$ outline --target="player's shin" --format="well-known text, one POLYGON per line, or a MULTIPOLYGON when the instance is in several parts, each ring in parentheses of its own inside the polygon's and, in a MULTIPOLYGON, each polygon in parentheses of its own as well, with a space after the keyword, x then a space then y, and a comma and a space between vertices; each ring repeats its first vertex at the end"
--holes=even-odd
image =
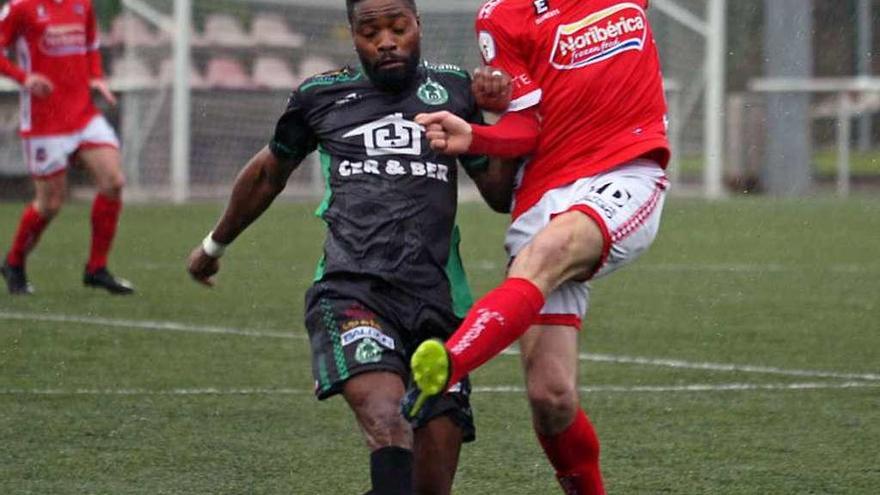
POLYGON ((102 194, 98 194, 94 201, 91 214, 92 230, 92 240, 89 260, 86 268, 87 272, 92 273, 106 266, 108 256, 117 228, 118 221, 122 206, 121 199, 112 198, 102 194))
POLYGON ((26 256, 36 245, 43 231, 49 223, 49 219, 42 216, 31 203, 25 209, 22 214, 17 231, 13 240, 13 243, 6 260, 9 265, 15 267, 22 267, 25 263, 26 256))
POLYGON ((556 470, 556 475, 565 494, 570 495, 604 495, 605 491, 599 467, 599 442, 592 425, 583 410, 579 409, 572 424, 561 433, 551 436, 545 436, 538 434, 538 438, 550 462, 556 470))
POLYGON ((539 288, 526 279, 516 278, 509 278, 498 287, 488 293, 474 305, 463 323, 446 344, 452 370, 447 383, 455 384, 469 373, 500 353, 526 332, 539 313, 544 303, 544 296, 539 288))

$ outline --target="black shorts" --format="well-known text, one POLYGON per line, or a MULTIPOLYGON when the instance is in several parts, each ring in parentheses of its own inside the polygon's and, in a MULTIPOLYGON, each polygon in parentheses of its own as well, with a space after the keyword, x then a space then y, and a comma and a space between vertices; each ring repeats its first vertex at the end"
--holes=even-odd
MULTIPOLYGON (((448 308, 440 307, 421 300, 381 280, 362 277, 344 279, 336 278, 315 283, 306 293, 306 321, 312 352, 312 369, 316 384, 315 392, 318 399, 323 400, 341 392, 344 384, 348 379, 360 373, 382 371, 398 374, 408 384, 410 380, 409 358, 416 347, 427 338, 439 338, 444 340, 454 332, 461 320, 448 308)), ((441 416, 448 416, 463 430, 465 441, 473 441, 475 433, 473 417, 469 402, 470 388, 469 380, 465 377, 459 386, 430 404, 430 408, 413 421, 413 428, 419 428, 432 419, 441 416)))

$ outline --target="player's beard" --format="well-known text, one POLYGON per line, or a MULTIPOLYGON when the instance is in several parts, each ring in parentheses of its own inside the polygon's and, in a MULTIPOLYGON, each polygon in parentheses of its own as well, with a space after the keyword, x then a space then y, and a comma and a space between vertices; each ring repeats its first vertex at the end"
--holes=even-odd
POLYGON ((379 89, 387 92, 398 93, 408 88, 413 83, 416 78, 419 65, 421 59, 420 54, 420 49, 416 48, 408 57, 399 61, 404 62, 402 66, 387 68, 378 67, 379 63, 388 59, 379 59, 372 63, 359 54, 360 60, 366 74, 373 84, 379 89))

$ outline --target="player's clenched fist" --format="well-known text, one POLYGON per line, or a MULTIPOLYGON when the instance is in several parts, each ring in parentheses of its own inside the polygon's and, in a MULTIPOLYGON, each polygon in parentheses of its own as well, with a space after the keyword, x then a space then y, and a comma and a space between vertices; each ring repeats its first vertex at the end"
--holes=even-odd
POLYGON ((512 79, 508 74, 499 69, 491 67, 483 67, 475 70, 472 82, 471 88, 476 100, 477 104, 481 109, 495 113, 504 113, 507 109, 511 101, 513 88, 512 79))
POLYGON ((472 142, 472 127, 467 121, 447 111, 416 115, 415 121, 426 129, 426 137, 432 149, 447 155, 457 155, 466 153, 472 142))
POLYGON ((208 255, 201 246, 197 246, 191 253, 188 260, 188 271, 194 280, 202 284, 210 287, 214 285, 213 277, 219 270, 219 259, 208 255))

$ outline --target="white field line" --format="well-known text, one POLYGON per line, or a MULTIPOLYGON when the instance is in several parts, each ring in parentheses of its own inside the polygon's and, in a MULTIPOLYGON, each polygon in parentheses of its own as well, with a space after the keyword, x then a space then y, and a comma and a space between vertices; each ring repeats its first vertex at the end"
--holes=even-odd
MULTIPOLYGON (((640 263, 628 269, 633 270, 652 272, 706 272, 729 273, 789 273, 824 271, 841 274, 861 274, 880 270, 880 264, 874 263, 838 263, 821 266, 795 265, 788 265, 777 263, 640 263)), ((468 264, 469 269, 481 271, 494 271, 506 266, 500 262, 487 260, 480 260, 468 264)))
POLYGON ((43 314, 8 312, 0 311, 0 320, 39 321, 43 322, 74 323, 107 327, 128 328, 155 331, 166 331, 196 333, 232 335, 265 338, 294 339, 307 339, 307 335, 276 331, 259 331, 224 327, 192 325, 182 323, 166 321, 132 320, 57 314, 43 314))
MULTIPOLYGON (((694 362, 672 359, 639 357, 586 353, 583 353, 578 355, 580 361, 620 364, 629 364, 683 369, 725 372, 734 372, 760 374, 767 374, 796 377, 875 381, 880 381, 880 374, 870 373, 847 373, 826 371, 789 369, 765 366, 702 362, 694 362)), ((509 348, 502 353, 506 355, 520 355, 520 351, 514 348, 509 348)))
MULTIPOLYGON (((682 360, 584 353, 579 355, 579 360, 586 361, 619 364, 628 364, 709 371, 763 374, 809 378, 824 378, 848 380, 880 381, 880 374, 872 373, 846 373, 829 371, 789 369, 765 366, 686 361, 682 360)), ((0 311, 0 319, 27 321, 44 321, 64 323, 76 323, 108 327, 143 329, 145 330, 234 335, 262 338, 297 339, 302 340, 307 339, 306 335, 275 331, 256 331, 222 327, 190 325, 176 322, 114 319, 68 315, 20 313, 0 311)), ((502 354, 511 355, 520 355, 519 350, 509 349, 502 354)))
MULTIPOLYGON (((710 392, 747 391, 798 391, 873 388, 880 388, 880 383, 858 382, 825 383, 817 382, 805 383, 776 383, 766 384, 744 383, 665 385, 626 386, 606 385, 579 387, 581 393, 621 393, 710 392)), ((164 390, 132 389, 74 389, 70 390, 58 389, 0 389, 0 395, 11 396, 225 396, 248 395, 311 395, 313 391, 305 389, 283 388, 210 388, 184 388, 164 390)), ((473 388, 475 393, 520 394, 526 392, 523 386, 478 386, 473 388)))

